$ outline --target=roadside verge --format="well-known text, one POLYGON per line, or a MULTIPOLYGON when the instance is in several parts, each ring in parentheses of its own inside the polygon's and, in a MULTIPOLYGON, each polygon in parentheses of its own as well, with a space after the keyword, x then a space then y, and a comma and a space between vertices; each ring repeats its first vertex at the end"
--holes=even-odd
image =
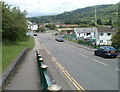
POLYGON ((25 56, 30 50, 31 49, 27 48, 26 49, 22 51, 22 52, 12 64, 11 62, 11 64, 4 72, 2 76, 2 84, 0 86, 0 91, 3 90, 4 90, 5 86, 8 84, 12 77, 13 75, 14 77, 14 75, 22 62, 24 57, 25 57, 25 56))

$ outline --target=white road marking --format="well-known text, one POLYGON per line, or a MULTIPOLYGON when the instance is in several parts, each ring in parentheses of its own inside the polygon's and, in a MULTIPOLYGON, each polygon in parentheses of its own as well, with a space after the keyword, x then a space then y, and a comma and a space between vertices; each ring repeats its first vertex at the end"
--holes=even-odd
POLYGON ((120 69, 116 68, 114 68, 118 71, 120 71, 120 69))
POLYGON ((85 55, 79 53, 79 55, 85 57, 89 57, 85 55))
POLYGON ((106 64, 95 59, 92 59, 92 60, 97 62, 103 65, 108 66, 108 64, 106 64))

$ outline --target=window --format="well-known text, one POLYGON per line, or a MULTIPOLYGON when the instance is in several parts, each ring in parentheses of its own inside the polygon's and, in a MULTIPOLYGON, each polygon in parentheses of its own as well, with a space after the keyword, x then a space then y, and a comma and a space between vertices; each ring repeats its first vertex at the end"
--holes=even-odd
POLYGON ((111 33, 107 33, 107 36, 111 36, 111 33))
POLYGON ((101 33, 100 36, 103 36, 103 33, 101 33))
POLYGON ((105 49, 102 47, 100 47, 99 50, 102 51, 105 49))
POLYGON ((100 43, 103 43, 103 40, 100 40, 100 43))
POLYGON ((86 34, 87 36, 91 34, 89 33, 86 34))

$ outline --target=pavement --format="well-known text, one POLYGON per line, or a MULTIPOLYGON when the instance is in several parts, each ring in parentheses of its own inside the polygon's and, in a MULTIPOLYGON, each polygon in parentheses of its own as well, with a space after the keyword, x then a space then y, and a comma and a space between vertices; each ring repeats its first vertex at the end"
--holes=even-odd
POLYGON ((37 66, 35 54, 35 50, 34 49, 29 52, 28 53, 24 59, 22 64, 20 66, 17 72, 12 79, 5 89, 6 90, 40 90, 39 81, 39 75, 37 66))

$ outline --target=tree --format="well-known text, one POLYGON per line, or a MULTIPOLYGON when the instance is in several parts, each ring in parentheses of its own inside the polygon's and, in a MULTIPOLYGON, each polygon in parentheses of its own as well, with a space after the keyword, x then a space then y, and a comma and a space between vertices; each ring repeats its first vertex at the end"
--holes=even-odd
MULTIPOLYGON (((113 35, 111 41, 112 39, 112 45, 118 49, 120 49, 120 21, 118 21, 118 29, 116 34, 113 35)), ((119 11, 118 16, 118 20, 120 19, 120 8, 118 8, 118 13, 119 11)), ((120 5, 120 1, 118 4, 120 5)))
POLYGON ((97 19, 97 23, 98 25, 102 25, 101 19, 97 19))
POLYGON ((111 41, 112 39, 112 46, 113 46, 118 49, 120 49, 120 28, 117 33, 113 35, 111 41))
POLYGON ((38 31, 44 32, 45 31, 45 27, 41 27, 39 26, 37 31, 40 32, 38 31))
POLYGON ((112 26, 112 21, 110 17, 109 21, 109 25, 112 26))
POLYGON ((51 29, 49 30, 55 30, 56 27, 55 24, 49 24, 44 27, 51 29))
POLYGON ((90 23, 90 26, 95 26, 95 21, 93 19, 90 23))
POLYGON ((11 8, 12 7, 4 2, 2 4, 2 37, 4 41, 4 39, 6 40, 13 41, 11 42, 16 42, 18 40, 25 40, 26 38, 27 25, 26 16, 26 11, 22 12, 19 10, 20 9, 15 7, 11 8))
POLYGON ((112 26, 112 22, 111 18, 107 20, 105 24, 106 25, 112 26))

